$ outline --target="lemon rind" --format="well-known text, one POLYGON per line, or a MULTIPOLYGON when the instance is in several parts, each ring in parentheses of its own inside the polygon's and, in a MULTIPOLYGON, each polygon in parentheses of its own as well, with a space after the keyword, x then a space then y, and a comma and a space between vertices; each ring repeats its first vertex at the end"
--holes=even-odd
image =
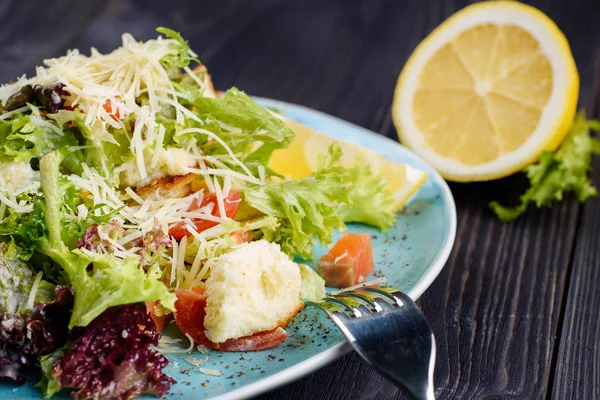
MULTIPOLYGON (((535 8, 524 4, 512 1, 480 2, 469 6, 452 16, 438 27, 425 39, 417 47, 407 62, 398 79, 392 106, 392 116, 401 142, 425 158, 446 179, 456 181, 482 181, 500 178, 522 170, 525 166, 537 161, 544 150, 554 150, 563 140, 575 115, 579 86, 579 78, 567 39, 552 20, 535 8), (481 22, 490 22, 489 14, 502 15, 497 11, 511 12, 515 15, 521 15, 527 23, 533 22, 537 24, 534 36, 540 43, 540 31, 546 35, 542 44, 551 46, 556 53, 561 55, 559 62, 563 63, 564 76, 563 83, 564 90, 556 90, 556 57, 548 57, 553 66, 554 78, 553 92, 548 104, 552 104, 552 109, 547 107, 542 116, 540 126, 545 122, 546 129, 542 130, 539 126, 529 139, 515 151, 502 156, 492 162, 476 165, 467 165, 447 157, 443 157, 428 149, 422 138, 415 138, 415 134, 409 134, 409 131, 418 132, 413 123, 410 129, 405 129, 408 124, 405 117, 413 112, 403 112, 404 107, 412 107, 412 95, 415 90, 407 92, 407 82, 418 78, 419 74, 418 61, 422 64, 430 58, 423 58, 425 49, 432 54, 455 36, 449 34, 447 40, 439 40, 435 49, 428 48, 436 38, 447 34, 459 24, 473 16, 481 18, 481 22), (561 113, 555 113, 556 109, 560 109, 561 113), (486 21, 482 16, 489 16, 486 21)), ((464 26, 469 27, 476 25, 472 23, 464 26)))

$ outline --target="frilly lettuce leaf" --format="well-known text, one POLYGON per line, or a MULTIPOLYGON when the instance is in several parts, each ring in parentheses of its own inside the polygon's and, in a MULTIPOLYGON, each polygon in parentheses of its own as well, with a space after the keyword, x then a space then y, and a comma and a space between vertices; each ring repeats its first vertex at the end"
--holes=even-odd
MULTIPOLYGON (((267 168, 268 161, 273 151, 287 147, 294 137, 294 133, 284 123, 257 104, 243 92, 231 87, 221 98, 198 97, 191 103, 199 117, 208 124, 208 128, 224 141, 238 158, 255 174, 259 165, 267 168)), ((225 148, 212 140, 208 141, 206 137, 201 139, 195 138, 198 143, 206 143, 204 150, 208 155, 221 154, 226 154, 225 148)), ((175 141, 184 144, 192 138, 175 136, 175 141)))
POLYGON ((200 63, 200 62, 190 51, 189 45, 188 41, 184 40, 180 33, 168 28, 164 27, 158 27, 156 31, 177 42, 178 50, 178 56, 166 56, 160 60, 169 66, 176 68, 180 68, 187 67, 191 62, 195 62, 200 63))
POLYGON ((75 303, 69 327, 78 326, 85 326, 109 307, 113 306, 139 302, 160 300, 163 307, 173 310, 176 298, 157 277, 147 275, 140 266, 137 258, 119 260, 111 256, 88 253, 78 250, 69 250, 61 236, 61 208, 64 202, 60 179, 60 166, 67 151, 55 151, 44 156, 40 162, 42 189, 44 196, 44 218, 47 234, 41 237, 37 244, 40 251, 48 256, 65 270, 75 293, 75 303))
POLYGON ((43 272, 43 278, 56 284, 68 284, 68 278, 63 269, 55 263, 46 255, 40 252, 39 245, 41 239, 47 234, 46 225, 44 219, 44 201, 41 192, 25 192, 22 196, 18 196, 16 200, 20 201, 29 198, 33 205, 33 211, 28 213, 20 213, 9 207, 6 208, 3 218, 0 221, 0 240, 10 243, 12 248, 11 253, 16 255, 18 258, 26 263, 33 273, 43 272))
MULTIPOLYGON (((11 162, 9 161, 30 163, 33 159, 38 159, 54 149, 77 145, 78 141, 71 131, 48 120, 45 121, 45 125, 40 125, 33 122, 31 115, 16 114, 16 115, 6 120, 0 121, 0 161, 5 162, 11 162)), ((67 160, 72 162, 72 156, 67 160)), ((72 164, 67 166, 72 169, 72 164)), ((30 104, 30 108, 36 108, 30 104)))
POLYGON ((368 166, 358 166, 348 169, 339 165, 342 151, 338 143, 333 143, 329 149, 329 159, 320 157, 318 171, 303 179, 270 183, 265 185, 250 186, 242 192, 246 203, 251 207, 267 215, 276 217, 280 222, 276 230, 263 230, 266 239, 280 244, 283 251, 290 255, 296 254, 306 259, 312 258, 312 248, 315 238, 321 245, 330 243, 334 229, 345 229, 344 222, 360 222, 380 227, 384 230, 392 226, 395 219, 394 199, 384 180, 373 174, 368 166))
POLYGON ((112 306, 149 301, 160 300, 163 307, 174 311, 175 295, 169 292, 165 285, 157 278, 148 276, 140 266, 138 257, 130 257, 123 260, 107 255, 84 253, 79 250, 74 250, 68 253, 64 250, 58 254, 54 250, 49 254, 62 261, 61 266, 69 264, 66 269, 75 292, 75 303, 69 327, 87 325, 108 308, 112 306))
POLYGON ((40 365, 42 372, 42 378, 35 386, 40 389, 44 398, 50 398, 60 391, 61 389, 59 382, 53 374, 52 370, 55 363, 61 360, 64 356, 65 350, 69 347, 66 345, 50 353, 40 357, 40 365))
POLYGON ((590 131, 600 131, 600 122, 595 120, 587 121, 584 113, 580 112, 576 117, 565 140, 555 152, 546 151, 542 155, 538 163, 529 166, 524 170, 531 185, 520 198, 520 204, 513 207, 504 206, 495 201, 490 203, 490 207, 500 220, 507 222, 514 220, 524 213, 529 205, 533 203, 536 207, 550 206, 554 203, 562 200, 566 194, 573 193, 579 202, 584 202, 589 198, 597 195, 597 191, 588 175, 592 167, 592 154, 600 154, 600 141, 590 136, 590 131))
POLYGON ((350 202, 350 183, 347 179, 347 170, 335 165, 340 158, 341 152, 339 145, 330 147, 330 159, 327 164, 321 159, 321 168, 313 174, 305 178, 296 180, 277 182, 249 187, 242 192, 245 201, 252 207, 267 215, 276 217, 280 223, 276 230, 263 230, 266 240, 280 244, 282 251, 290 255, 296 254, 305 259, 311 259, 313 255, 312 247, 315 239, 321 244, 330 243, 335 228, 345 229, 344 216, 348 211, 350 202))
POLYGON ((368 164, 354 166, 348 172, 348 179, 351 183, 351 191, 350 195, 351 205, 349 213, 345 217, 345 222, 359 222, 378 227, 381 231, 386 231, 394 225, 396 212, 397 208, 395 199, 389 189, 389 186, 386 180, 374 174, 368 164))
POLYGON ((33 294, 33 305, 43 302, 50 302, 53 295, 54 285, 44 280, 40 280, 35 289, 33 287, 36 276, 26 263, 19 258, 18 251, 13 241, 5 243, 0 243, 0 312, 9 315, 17 314, 21 315, 31 310, 31 306, 27 304, 32 290, 36 290, 33 294))

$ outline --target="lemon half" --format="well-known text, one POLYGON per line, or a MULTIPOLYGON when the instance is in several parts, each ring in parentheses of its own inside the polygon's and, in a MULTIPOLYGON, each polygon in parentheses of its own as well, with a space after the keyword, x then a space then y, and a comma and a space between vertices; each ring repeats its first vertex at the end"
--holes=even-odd
POLYGON ((495 179, 509 175, 536 161, 544 150, 554 150, 564 138, 575 115, 579 88, 579 77, 567 40, 557 26, 542 12, 532 7, 513 1, 488 1, 469 6, 455 14, 436 29, 419 45, 407 62, 398 79, 392 109, 393 119, 401 141, 423 157, 447 179, 457 181, 478 181, 495 179))

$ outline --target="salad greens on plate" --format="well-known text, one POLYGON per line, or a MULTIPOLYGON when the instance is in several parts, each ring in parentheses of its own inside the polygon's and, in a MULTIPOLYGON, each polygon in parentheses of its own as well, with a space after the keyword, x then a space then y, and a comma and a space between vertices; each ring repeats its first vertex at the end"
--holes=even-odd
POLYGON ((90 56, 71 50, 63 57, 46 60, 31 79, 24 76, 0 89, 0 379, 23 383, 22 367, 40 367, 43 378, 37 385, 46 398, 66 389, 76 398, 132 398, 147 393, 163 396, 173 381, 162 371, 169 361, 160 353, 161 331, 173 318, 183 333, 197 344, 225 351, 258 350, 280 344, 288 335, 284 327, 302 307, 302 300, 323 296, 325 283, 312 268, 292 262, 293 257, 312 258, 313 243, 329 244, 336 229, 343 231, 345 222, 361 222, 386 230, 394 224, 396 204, 386 182, 362 164, 348 168, 341 165, 341 148, 335 143, 322 151, 318 169, 310 176, 295 181, 274 172, 267 166, 272 153, 291 144, 295 134, 287 125, 235 87, 221 94, 214 91, 209 75, 179 33, 159 27, 159 38, 141 43, 126 33, 121 47, 106 55, 92 49, 90 56), (250 319, 238 318, 234 297, 243 295, 250 319))

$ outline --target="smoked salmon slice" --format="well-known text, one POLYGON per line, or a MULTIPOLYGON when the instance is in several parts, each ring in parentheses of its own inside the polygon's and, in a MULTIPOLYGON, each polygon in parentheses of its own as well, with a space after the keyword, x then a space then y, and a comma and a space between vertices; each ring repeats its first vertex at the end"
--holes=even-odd
POLYGON ((349 287, 364 282, 367 276, 373 272, 374 267, 372 243, 368 233, 361 234, 353 233, 344 233, 327 254, 320 258, 318 262, 319 273, 325 280, 326 286, 340 288, 349 287))

